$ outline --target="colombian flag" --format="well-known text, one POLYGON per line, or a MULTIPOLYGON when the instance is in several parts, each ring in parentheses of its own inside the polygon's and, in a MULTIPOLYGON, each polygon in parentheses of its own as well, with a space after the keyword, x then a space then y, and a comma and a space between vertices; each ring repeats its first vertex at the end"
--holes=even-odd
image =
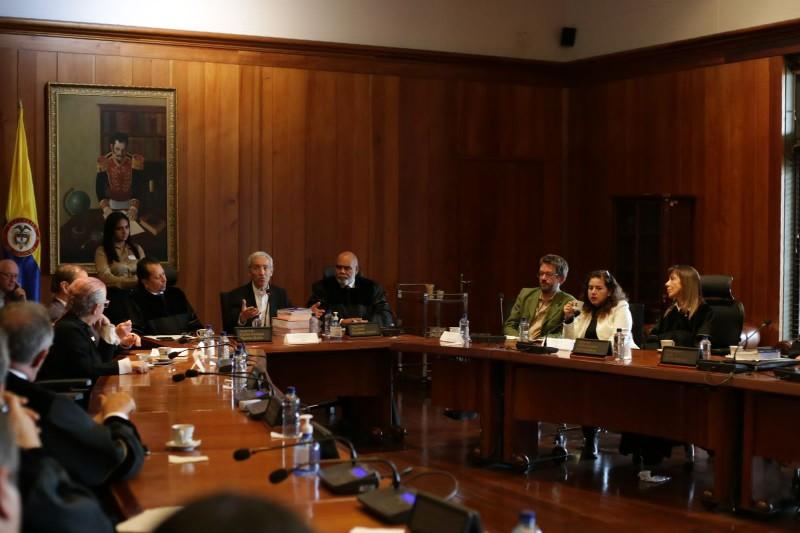
POLYGON ((28 301, 40 301, 40 247, 41 239, 36 208, 32 175, 28 153, 21 101, 19 105, 18 124, 10 180, 8 201, 6 209, 6 224, 3 230, 3 241, 6 257, 16 261, 20 271, 18 283, 24 288, 28 301))

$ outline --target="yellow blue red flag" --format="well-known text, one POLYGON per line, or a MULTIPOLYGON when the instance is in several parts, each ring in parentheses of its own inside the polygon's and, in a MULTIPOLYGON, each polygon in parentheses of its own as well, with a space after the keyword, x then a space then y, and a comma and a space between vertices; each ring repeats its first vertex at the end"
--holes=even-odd
POLYGON ((22 106, 20 102, 19 107, 17 132, 10 179, 8 202, 6 209, 6 224, 3 230, 3 243, 6 257, 15 261, 19 267, 19 275, 18 282, 26 292, 27 300, 40 301, 40 249, 41 237, 38 221, 31 168, 28 153, 22 106))

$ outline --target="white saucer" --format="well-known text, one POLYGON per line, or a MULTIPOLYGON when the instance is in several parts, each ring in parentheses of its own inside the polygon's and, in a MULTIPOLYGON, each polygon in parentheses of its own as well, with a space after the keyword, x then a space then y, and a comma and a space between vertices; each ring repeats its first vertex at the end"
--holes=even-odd
POLYGON ((186 451, 190 451, 192 450, 201 444, 201 440, 193 440, 189 442, 185 443, 178 443, 173 440, 171 440, 166 443, 166 447, 172 449, 186 451))

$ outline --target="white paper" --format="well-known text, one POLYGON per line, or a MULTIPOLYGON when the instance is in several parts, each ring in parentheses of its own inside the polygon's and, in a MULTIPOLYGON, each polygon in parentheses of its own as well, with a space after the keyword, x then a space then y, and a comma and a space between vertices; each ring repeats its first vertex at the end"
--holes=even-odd
POLYGON ((315 333, 289 333, 284 336, 284 344, 292 345, 309 344, 315 344, 320 343, 320 337, 315 333))
POLYGON ((183 456, 169 455, 168 460, 169 464, 183 464, 201 462, 205 462, 209 460, 208 456, 203 455, 201 456, 183 456))
POLYGON ((406 529, 402 528, 379 528, 357 526, 351 529, 349 533, 404 533, 406 529))
POLYGON ((553 337, 547 339, 547 347, 554 347, 561 351, 561 350, 565 351, 572 352, 574 347, 575 339, 559 338, 551 338, 553 337))
POLYGON ((149 533, 182 507, 173 506, 171 507, 160 507, 146 510, 121 523, 117 524, 116 529, 117 533, 149 533))
POLYGON ((452 346, 464 346, 463 338, 461 336, 460 332, 448 331, 444 331, 440 337, 440 344, 452 346))

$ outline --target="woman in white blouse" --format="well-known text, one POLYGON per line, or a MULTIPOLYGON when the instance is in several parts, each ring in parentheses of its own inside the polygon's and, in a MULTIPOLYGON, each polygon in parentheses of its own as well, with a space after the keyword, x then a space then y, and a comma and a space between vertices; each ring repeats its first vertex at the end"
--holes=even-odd
MULTIPOLYGON (((625 293, 608 270, 595 270, 588 275, 583 292, 584 303, 582 309, 576 313, 576 301, 568 302, 563 309, 564 315, 563 338, 584 338, 606 340, 612 340, 618 328, 624 330, 630 335, 633 323, 625 293)), ((584 447, 581 457, 582 461, 597 459, 599 427, 583 426, 584 447)))
MULTIPOLYGON (((597 270, 590 273, 585 284, 583 294, 584 301, 582 309, 576 313, 576 302, 569 302, 563 307, 564 317, 563 338, 584 338, 606 340, 612 340, 618 328, 624 330, 630 335, 632 329, 633 321, 625 293, 608 270, 597 270)), ((639 348, 634 343, 633 348, 639 348)))

